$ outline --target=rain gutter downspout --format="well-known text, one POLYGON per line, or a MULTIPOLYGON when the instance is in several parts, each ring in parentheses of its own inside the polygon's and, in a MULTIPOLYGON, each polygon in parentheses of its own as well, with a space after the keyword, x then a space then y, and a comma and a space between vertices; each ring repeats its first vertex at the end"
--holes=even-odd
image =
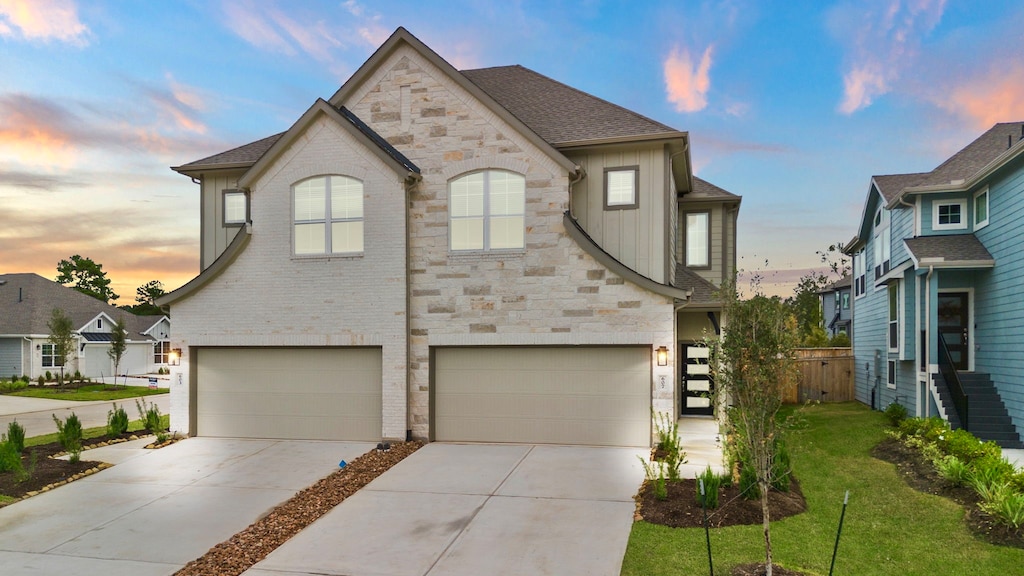
MULTIPOLYGON (((934 271, 934 266, 929 264, 929 270, 926 276, 926 313, 925 326, 926 336, 924 353, 926 361, 926 375, 929 393, 932 391, 932 381, 931 358, 930 353, 932 333, 930 320, 931 314, 930 291, 930 280, 934 271)), ((926 417, 930 411, 930 403, 926 403, 925 408, 926 417)))

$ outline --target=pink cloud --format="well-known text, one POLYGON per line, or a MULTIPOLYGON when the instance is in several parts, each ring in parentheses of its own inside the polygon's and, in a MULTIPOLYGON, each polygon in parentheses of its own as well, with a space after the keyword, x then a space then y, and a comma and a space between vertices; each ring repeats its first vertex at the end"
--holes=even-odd
POLYGON ((663 66, 668 101, 674 104, 677 112, 695 112, 704 109, 707 105, 707 93, 710 87, 710 79, 709 75, 712 59, 713 45, 709 45, 704 51, 700 58, 699 62, 695 62, 687 48, 674 48, 666 59, 663 66))
POLYGON ((938 106, 952 113, 969 118, 973 127, 979 129, 986 129, 997 123, 1024 119, 1024 63, 1012 62, 973 77, 965 79, 959 84, 942 90, 935 90, 932 97, 938 106))
POLYGON ((847 45, 846 69, 843 75, 844 93, 837 110, 848 115, 871 105, 875 99, 889 92, 902 74, 914 64, 922 38, 926 37, 940 21, 944 12, 945 0, 918 0, 907 2, 899 0, 887 0, 870 3, 864 12, 861 4, 841 6, 833 11, 830 18, 834 35, 847 45))
POLYGON ((16 37, 18 32, 25 39, 46 41, 55 40, 83 46, 87 44, 89 29, 79 20, 74 0, 0 0, 0 37, 16 37))

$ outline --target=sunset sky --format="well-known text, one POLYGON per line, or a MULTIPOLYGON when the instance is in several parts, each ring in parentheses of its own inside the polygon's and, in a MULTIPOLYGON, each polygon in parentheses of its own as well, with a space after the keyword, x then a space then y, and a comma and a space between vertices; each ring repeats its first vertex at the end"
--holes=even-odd
POLYGON ((459 69, 519 64, 690 133, 695 174, 745 198, 740 214, 740 268, 762 273, 768 292, 788 293, 796 279, 818 265, 815 251, 852 237, 872 175, 930 170, 996 122, 1024 121, 1024 2, 989 0, 718 2, 498 2, 197 0, 148 2, 51 0, 0 0, 0 272, 35 272, 54 279, 58 261, 77 253, 102 263, 122 304, 133 304, 136 287, 156 278, 172 290, 199 273, 199 187, 168 169, 287 129, 319 97, 328 98, 399 25, 405 27, 459 69))

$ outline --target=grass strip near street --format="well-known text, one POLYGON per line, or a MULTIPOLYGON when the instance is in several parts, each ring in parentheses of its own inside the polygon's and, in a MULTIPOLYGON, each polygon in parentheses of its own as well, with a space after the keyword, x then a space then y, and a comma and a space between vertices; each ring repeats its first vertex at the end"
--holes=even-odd
MULTIPOLYGON (((850 503, 847 509, 835 569, 835 574, 888 576, 893 574, 929 576, 939 574, 1003 575, 1017 573, 1024 564, 1024 550, 992 545, 973 537, 963 520, 964 507, 948 499, 921 493, 909 487, 897 475, 894 465, 871 457, 869 450, 884 438, 885 423, 882 414, 857 403, 808 405, 795 413, 799 422, 790 439, 792 465, 807 502, 808 512, 771 524, 775 564, 812 574, 827 575, 845 490, 850 490, 850 503)), ((624 560, 622 574, 628 576, 648 576, 708 573, 708 563, 704 531, 700 528, 673 529, 640 521, 634 524, 624 560)), ((764 560, 764 546, 761 525, 712 529, 710 537, 716 574, 726 575, 732 566, 764 560)))
POLYGON ((111 401, 144 396, 169 393, 169 388, 157 388, 153 389, 139 386, 127 386, 123 387, 106 384, 90 384, 74 389, 59 389, 55 387, 29 387, 8 394, 13 396, 75 401, 111 401))
MULTIPOLYGON (((36 436, 25 439, 25 446, 28 447, 48 444, 59 441, 57 432, 36 436)), ((94 427, 84 429, 82 439, 86 440, 106 435, 106 427, 94 427)), ((142 420, 134 420, 129 423, 128 430, 130 432, 144 431, 144 424, 142 420)), ((170 418, 169 415, 161 415, 161 426, 165 429, 169 427, 170 418)), ((129 406, 124 408, 128 410, 129 406)))

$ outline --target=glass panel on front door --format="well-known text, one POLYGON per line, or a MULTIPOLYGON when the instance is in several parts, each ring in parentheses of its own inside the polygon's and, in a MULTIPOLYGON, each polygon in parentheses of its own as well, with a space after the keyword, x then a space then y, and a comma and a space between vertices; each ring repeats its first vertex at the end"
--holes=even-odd
POLYGON ((969 338, 969 293, 943 293, 938 296, 938 330, 950 353, 950 359, 957 370, 969 370, 969 338))
POLYGON ((680 373, 681 385, 680 406, 682 415, 709 415, 713 414, 712 400, 714 389, 713 379, 710 373, 709 354, 710 350, 706 346, 690 344, 681 344, 679 348, 683 354, 680 373))

